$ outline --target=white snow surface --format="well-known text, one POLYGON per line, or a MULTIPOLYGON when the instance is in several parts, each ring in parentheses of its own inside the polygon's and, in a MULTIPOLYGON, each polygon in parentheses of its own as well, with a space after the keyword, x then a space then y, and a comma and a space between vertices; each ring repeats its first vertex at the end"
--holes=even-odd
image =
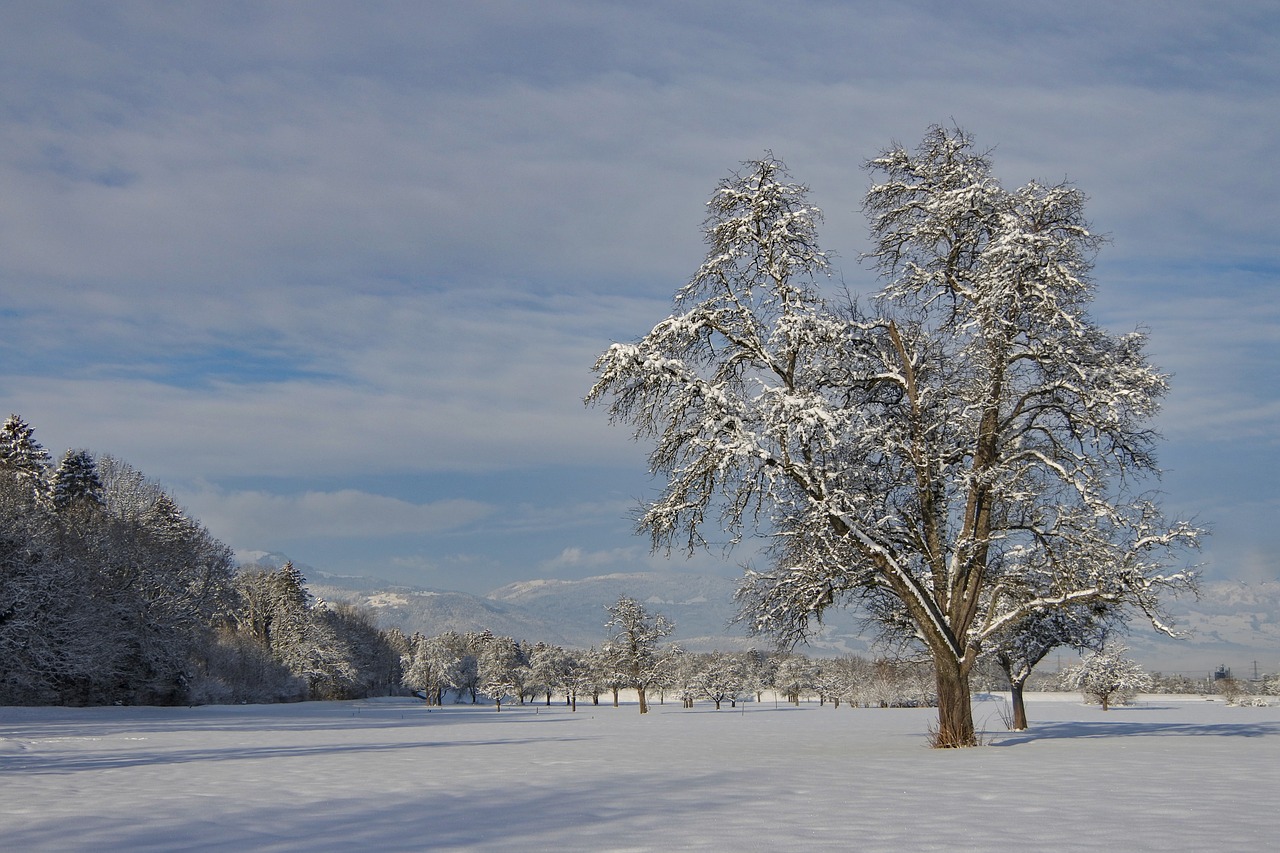
POLYGON ((924 738, 935 711, 753 703, 717 712, 709 705, 687 710, 669 701, 642 718, 634 705, 524 706, 450 706, 431 710, 415 700, 397 699, 262 706, 43 708, 0 708, 0 848, 15 851, 278 851, 549 850, 560 851, 743 850, 977 851, 984 850, 1265 850, 1280 837, 1280 707, 1232 707, 1194 697, 1151 696, 1105 712, 1072 696, 1031 695, 1029 732, 1004 731, 1001 699, 975 702, 975 719, 988 731, 987 746, 957 751, 929 750, 924 738))

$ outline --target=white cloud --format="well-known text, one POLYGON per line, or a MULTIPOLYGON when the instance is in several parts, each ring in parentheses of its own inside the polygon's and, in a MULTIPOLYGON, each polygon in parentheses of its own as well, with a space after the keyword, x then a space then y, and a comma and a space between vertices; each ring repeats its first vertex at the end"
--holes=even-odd
POLYGON ((591 573, 603 573, 625 571, 643 562, 645 554, 643 550, 635 547, 590 551, 575 546, 566 548, 553 558, 539 563, 539 569, 552 574, 561 571, 567 571, 576 575, 584 572, 591 573))
POLYGON ((308 491, 300 494, 280 495, 257 491, 230 491, 208 487, 197 491, 180 490, 177 497, 217 536, 231 543, 246 544, 302 539, 324 540, 336 537, 374 537, 404 534, 435 534, 464 527, 489 517, 494 511, 493 507, 476 501, 447 500, 421 504, 350 489, 328 492, 308 491))

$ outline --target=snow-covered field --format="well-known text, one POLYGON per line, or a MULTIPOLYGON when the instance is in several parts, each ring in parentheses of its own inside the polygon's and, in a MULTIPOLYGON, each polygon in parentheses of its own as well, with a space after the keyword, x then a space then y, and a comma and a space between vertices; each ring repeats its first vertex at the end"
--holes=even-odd
POLYGON ((7 851, 118 851, 591 850, 1271 850, 1280 838, 1280 708, 1235 708, 1193 697, 1146 697, 1135 706, 1102 711, 1070 696, 1031 696, 1029 733, 1004 732, 999 701, 976 702, 975 717, 990 733, 988 746, 954 752, 927 749, 924 736, 935 712, 753 704, 735 710, 665 704, 642 718, 633 706, 556 706, 427 708, 415 701, 398 699, 293 705, 178 708, 0 708, 0 849, 7 851))

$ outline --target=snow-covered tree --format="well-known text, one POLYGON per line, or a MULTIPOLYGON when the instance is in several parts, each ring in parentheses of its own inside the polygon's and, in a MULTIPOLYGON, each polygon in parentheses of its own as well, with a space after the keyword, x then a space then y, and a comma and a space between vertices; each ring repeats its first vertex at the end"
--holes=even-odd
POLYGON ((400 654, 393 642, 392 635, 379 629, 373 611, 356 605, 343 603, 334 603, 313 609, 314 615, 326 628, 343 663, 332 668, 330 677, 320 680, 316 698, 352 699, 391 694, 401 681, 400 654))
POLYGON ((674 625, 663 615, 650 613, 642 603, 623 595, 615 604, 607 607, 610 616, 605 626, 613 633, 609 646, 618 672, 625 680, 625 685, 637 689, 640 714, 648 713, 647 691, 657 678, 661 661, 658 642, 672 632, 674 625))
POLYGON ((1134 694, 1151 689, 1153 682, 1151 676, 1136 662, 1125 657, 1128 650, 1123 646, 1113 646, 1086 655, 1080 664, 1065 673, 1065 683, 1072 689, 1080 690, 1087 701, 1100 703, 1104 712, 1116 700, 1125 701, 1134 694))
POLYGON ((1028 728, 1024 697, 1025 685, 1035 666, 1053 649, 1068 646, 1080 651, 1102 649, 1116 615, 1114 611, 1101 604, 1054 608, 1029 614, 989 641, 988 648, 1010 685, 1011 707, 1010 729, 1020 731, 1028 728))
POLYGON ((816 674, 813 662, 803 655, 791 654, 779 660, 774 673, 774 686, 790 702, 798 705, 802 696, 806 694, 812 689, 816 674))
POLYGON ((47 479, 51 461, 47 452, 39 442, 35 440, 33 428, 17 415, 12 413, 0 428, 0 472, 6 472, 23 484, 26 490, 35 501, 45 498, 48 486, 47 479))
POLYGON ((126 464, 105 456, 99 461, 83 451, 69 451, 53 477, 52 500, 32 500, 31 479, 46 467, 45 459, 22 420, 12 416, 7 423, 5 446, 18 477, 0 477, 0 524, 7 533, 11 572, 0 573, 0 635, 8 627, 21 634, 21 646, 5 656, 14 684, 25 683, 20 700, 75 703, 138 702, 157 704, 189 701, 194 678, 208 670, 208 656, 218 644, 216 628, 231 603, 232 554, 197 522, 187 517, 161 489, 126 464))
POLYGON ((852 299, 828 303, 818 291, 829 263, 816 238, 820 214, 775 158, 753 161, 721 184, 708 204, 706 261, 676 296, 675 311, 635 344, 615 344, 599 357, 588 403, 608 401, 611 420, 633 424, 637 438, 653 441, 649 466, 667 478, 663 493, 645 508, 638 522, 657 548, 705 546, 705 524, 728 530, 731 544, 753 529, 775 538, 774 569, 747 573, 739 595, 752 627, 794 643, 830 605, 853 599, 893 629, 905 628, 932 657, 939 705, 938 746, 976 744, 967 678, 987 641, 1030 613, 1099 601, 1142 610, 1160 628, 1159 593, 1191 583, 1191 572, 1165 571, 1180 547, 1194 546, 1199 530, 1164 519, 1154 499, 1133 490, 1142 476, 1158 474, 1149 424, 1168 383, 1143 356, 1144 334, 1109 335, 1089 318, 1091 258, 1100 242, 1084 222, 1082 193, 1068 185, 1001 188, 988 160, 962 131, 934 127, 915 152, 896 145, 868 164, 879 179, 866 196, 874 261, 884 282, 868 314, 852 299))
POLYGON ((725 652, 715 651, 697 657, 696 681, 698 695, 714 703, 716 710, 721 710, 722 702, 729 701, 733 706, 746 691, 748 680, 748 671, 745 662, 741 656, 725 652))
POLYGON ((572 702, 573 670, 577 663, 573 654, 558 646, 543 642, 537 642, 528 652, 529 680, 529 689, 545 695, 546 705, 550 706, 553 693, 564 692, 567 704, 572 702))
POLYGON ((604 653, 593 647, 583 651, 579 651, 574 654, 574 664, 569 674, 572 706, 575 712, 578 696, 590 696, 593 705, 598 705, 600 693, 605 689, 605 675, 606 665, 604 653))
POLYGON ((87 566, 62 548, 63 537, 46 508, 33 502, 30 484, 21 478, 0 477, 0 704, 26 704, 89 703, 97 697, 90 687, 99 680, 114 680, 121 663, 111 636, 103 636, 104 623, 94 597, 87 566))
POLYGON ((778 661, 758 650, 753 648, 744 655, 744 662, 747 668, 748 680, 747 688, 755 694, 757 702, 762 701, 764 691, 772 687, 774 683, 774 675, 778 661))
POLYGON ((53 508, 60 514, 75 510, 92 510, 101 507, 103 500, 103 485, 99 477, 94 457, 87 450, 67 450, 54 472, 51 488, 53 508))
POLYGON ((500 637, 489 635, 477 650, 478 683, 480 691, 494 700, 496 710, 500 711, 504 699, 509 696, 515 697, 519 703, 523 704, 524 688, 529 672, 528 661, 520 644, 509 637, 500 637))
POLYGON ((358 679, 356 664, 333 619, 326 615, 329 606, 317 607, 306 587, 305 576, 289 561, 277 570, 242 573, 236 580, 241 602, 234 614, 242 632, 255 639, 264 647, 302 683, 302 696, 313 695, 317 698, 335 698, 347 695, 358 679))

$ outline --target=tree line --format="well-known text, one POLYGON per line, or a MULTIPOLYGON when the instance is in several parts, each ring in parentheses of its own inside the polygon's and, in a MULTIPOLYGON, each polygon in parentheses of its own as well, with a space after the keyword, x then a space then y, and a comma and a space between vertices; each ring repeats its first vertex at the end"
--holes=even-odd
POLYGON ((617 708, 622 690, 635 691, 641 713, 647 713, 652 702, 672 700, 690 708, 699 702, 712 703, 717 710, 746 701, 761 701, 766 690, 796 704, 809 697, 838 706, 915 707, 935 704, 930 668, 926 661, 872 660, 850 656, 833 659, 814 659, 792 652, 768 654, 757 650, 692 652, 659 641, 673 627, 663 616, 649 613, 640 602, 625 596, 608 608, 610 636, 599 646, 583 650, 567 649, 543 642, 526 643, 485 631, 410 637, 401 682, 429 704, 489 701, 500 711, 503 704, 558 701, 575 710, 579 701, 599 705, 602 698, 617 708))
POLYGON ((272 571, 238 572, 231 549, 215 538, 156 483, 121 459, 69 449, 55 466, 22 417, 12 414, 0 428, 0 704, 159 704, 281 701, 311 698, 350 698, 399 689, 399 649, 393 636, 379 630, 370 615, 351 607, 314 602, 307 592, 304 578, 291 564, 272 571))

